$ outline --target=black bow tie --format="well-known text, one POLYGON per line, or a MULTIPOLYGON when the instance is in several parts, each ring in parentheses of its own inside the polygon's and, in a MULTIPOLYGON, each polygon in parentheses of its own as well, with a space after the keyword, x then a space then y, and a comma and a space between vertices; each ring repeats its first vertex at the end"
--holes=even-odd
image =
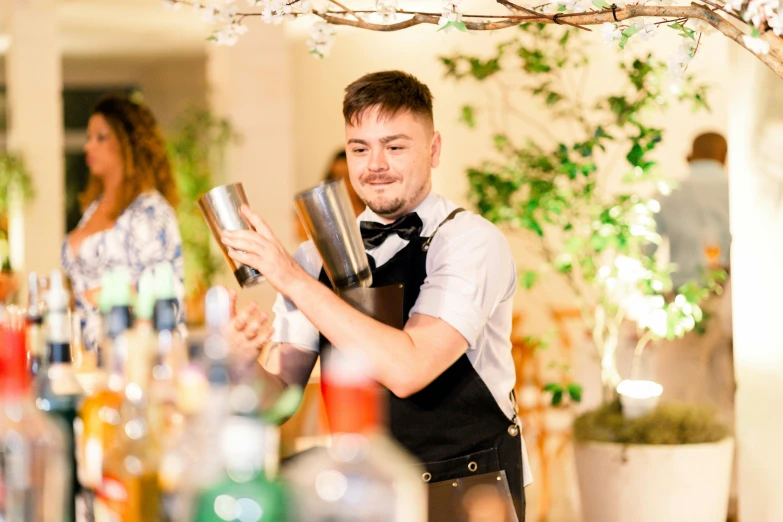
POLYGON ((360 222, 360 230, 363 240, 366 249, 376 248, 382 244, 390 234, 395 233, 401 238, 408 241, 420 235, 423 225, 421 218, 415 213, 410 213, 398 219, 393 223, 386 225, 377 222, 365 221, 360 222))

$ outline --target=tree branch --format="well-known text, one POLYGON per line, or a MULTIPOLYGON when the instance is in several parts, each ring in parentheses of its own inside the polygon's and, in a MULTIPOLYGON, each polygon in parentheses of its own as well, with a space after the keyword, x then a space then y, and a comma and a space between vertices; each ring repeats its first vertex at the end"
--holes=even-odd
MULTIPOLYGON (((699 0, 704 3, 693 2, 690 6, 654 6, 631 4, 614 10, 606 9, 582 13, 558 13, 553 15, 542 13, 514 3, 509 0, 495 0, 513 13, 526 13, 526 15, 512 15, 492 21, 464 21, 465 28, 472 31, 489 31, 518 26, 522 22, 535 22, 545 24, 567 25, 587 30, 586 26, 620 22, 642 17, 664 19, 663 23, 668 23, 670 19, 678 20, 697 19, 702 20, 731 40, 750 52, 743 39, 745 33, 720 13, 725 12, 727 16, 742 20, 736 14, 726 12, 723 6, 711 0, 699 0)), ((417 12, 406 20, 390 24, 380 24, 368 22, 360 18, 358 13, 343 5, 340 0, 328 0, 344 10, 314 14, 334 25, 342 25, 383 32, 397 31, 423 24, 438 25, 441 18, 440 13, 425 13, 417 12)), ((761 38, 770 43, 771 51, 767 54, 754 55, 779 77, 783 79, 783 39, 770 31, 763 31, 761 38)), ((233 14, 233 23, 239 23, 247 16, 260 16, 260 12, 247 12, 233 14)), ((169 0, 175 3, 194 6, 193 0, 169 0)), ((478 15, 463 14, 467 18, 482 18, 478 15)), ((297 1, 289 1, 288 5, 295 5, 297 1)), ((292 13, 297 17, 305 13, 292 13)), ((493 15, 484 18, 497 17, 493 15)))
POLYGON ((559 21, 563 16, 562 14, 552 15, 546 15, 513 3, 508 0, 497 0, 497 2, 515 13, 524 12, 532 15, 542 17, 550 21, 550 23, 569 25, 584 30, 589 31, 591 30, 574 23, 565 21, 559 21))
POLYGON ((647 345, 654 338, 654 334, 648 330, 639 340, 634 350, 631 372, 630 378, 637 381, 639 372, 642 352, 647 345))
MULTIPOLYGON (((512 19, 487 22, 465 22, 467 29, 476 31, 483 30, 495 30, 518 25, 520 20, 549 24, 566 24, 584 29, 584 26, 615 22, 615 15, 619 22, 641 17, 664 18, 672 18, 676 20, 695 19, 702 20, 742 47, 749 51, 743 40, 744 33, 727 19, 703 4, 693 3, 689 6, 651 6, 631 4, 617 9, 614 13, 610 10, 581 13, 570 13, 557 16, 543 14, 515 4, 507 0, 496 0, 514 12, 522 12, 530 14, 528 18, 516 16, 512 19)), ((375 24, 347 19, 328 13, 319 15, 325 20, 336 25, 345 25, 380 31, 395 31, 421 24, 438 24, 441 15, 433 14, 416 14, 410 19, 392 24, 375 24)), ((763 36, 776 50, 766 55, 754 55, 781 78, 783 78, 783 41, 773 33, 767 32, 763 36)))

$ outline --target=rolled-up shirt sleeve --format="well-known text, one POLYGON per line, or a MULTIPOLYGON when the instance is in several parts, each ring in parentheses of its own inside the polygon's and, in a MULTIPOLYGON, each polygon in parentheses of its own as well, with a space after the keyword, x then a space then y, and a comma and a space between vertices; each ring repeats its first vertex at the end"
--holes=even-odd
MULTIPOLYGON (((272 309, 275 315, 273 326, 274 330, 272 341, 280 343, 292 344, 304 349, 318 353, 320 349, 319 345, 320 335, 318 330, 290 300, 282 295, 278 294, 272 309)), ((312 242, 305 242, 295 252, 293 257, 311 276, 318 278, 322 267, 322 263, 312 242)))
POLYGON ((454 223, 442 228, 433 240, 427 258, 427 276, 410 314, 423 314, 444 320, 458 331, 468 342, 469 350, 473 348, 479 335, 500 302, 511 297, 516 289, 516 271, 509 244, 499 229, 484 219, 474 215, 466 215, 464 219, 455 219, 454 223))

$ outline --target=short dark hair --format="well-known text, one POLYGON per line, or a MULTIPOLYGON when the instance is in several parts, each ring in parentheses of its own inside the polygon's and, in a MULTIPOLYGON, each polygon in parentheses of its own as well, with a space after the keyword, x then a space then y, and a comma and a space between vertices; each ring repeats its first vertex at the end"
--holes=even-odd
POLYGON ((365 111, 374 107, 379 107, 380 113, 387 117, 391 117, 402 111, 409 111, 426 119, 429 123, 433 123, 433 97, 429 88, 412 75, 401 71, 394 70, 366 74, 346 87, 343 105, 343 113, 346 124, 352 124, 359 120, 365 111))

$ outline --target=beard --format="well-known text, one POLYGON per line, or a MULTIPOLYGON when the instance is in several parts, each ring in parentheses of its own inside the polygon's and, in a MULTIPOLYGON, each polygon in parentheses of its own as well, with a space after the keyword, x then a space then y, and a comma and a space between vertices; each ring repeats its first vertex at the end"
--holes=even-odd
POLYGON ((380 216, 395 215, 406 205, 407 201, 403 198, 387 199, 382 197, 374 201, 365 201, 365 204, 376 214, 380 216))
MULTIPOLYGON (((404 196, 393 198, 389 198, 382 194, 373 200, 363 200, 367 207, 379 216, 392 218, 400 217, 400 212, 408 206, 417 201, 426 188, 426 184, 422 184, 414 193, 410 194, 406 197, 404 196)), ((414 211, 411 207, 408 212, 414 211)))

